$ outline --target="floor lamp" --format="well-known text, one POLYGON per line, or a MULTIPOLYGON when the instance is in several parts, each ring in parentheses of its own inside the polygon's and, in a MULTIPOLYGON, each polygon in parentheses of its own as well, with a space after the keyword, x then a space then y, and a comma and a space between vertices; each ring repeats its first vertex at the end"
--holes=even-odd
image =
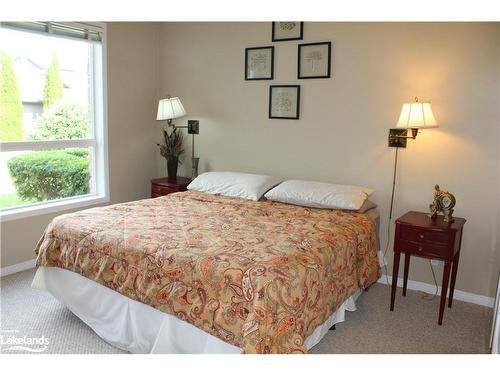
POLYGON ((188 130, 188 134, 192 134, 192 179, 197 178, 198 172, 199 158, 195 158, 194 147, 194 135, 199 133, 199 120, 188 120, 188 126, 176 126, 173 122, 174 119, 182 117, 186 115, 186 112, 179 98, 177 97, 161 99, 158 107, 157 120, 167 120, 169 126, 173 127, 176 129, 182 129, 186 128, 188 130))
MULTIPOLYGON (((416 139, 419 130, 424 129, 437 128, 438 125, 433 114, 430 102, 420 102, 416 96, 414 102, 403 104, 398 122, 397 121, 396 128, 389 129, 388 146, 396 148, 395 155, 393 175, 391 198, 387 232, 387 244, 384 253, 384 264, 385 262, 385 256, 388 250, 390 239, 390 231, 393 212, 394 199, 398 164, 398 152, 399 148, 406 148, 408 139, 416 139)), ((386 273, 387 276, 387 268, 386 273)))

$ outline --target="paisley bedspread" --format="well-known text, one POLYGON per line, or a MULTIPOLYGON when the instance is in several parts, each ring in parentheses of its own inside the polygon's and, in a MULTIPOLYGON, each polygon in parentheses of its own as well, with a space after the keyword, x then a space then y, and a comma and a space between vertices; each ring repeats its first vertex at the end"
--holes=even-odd
POLYGON ((364 214, 332 210, 308 208, 267 201, 258 202, 189 191, 156 198, 90 209, 56 217, 47 228, 36 248, 38 266, 52 266, 74 271, 121 294, 179 318, 229 343, 240 347, 244 353, 306 353, 305 338, 327 319, 357 289, 367 287, 378 279, 380 272, 376 252, 376 234, 373 222, 364 214))

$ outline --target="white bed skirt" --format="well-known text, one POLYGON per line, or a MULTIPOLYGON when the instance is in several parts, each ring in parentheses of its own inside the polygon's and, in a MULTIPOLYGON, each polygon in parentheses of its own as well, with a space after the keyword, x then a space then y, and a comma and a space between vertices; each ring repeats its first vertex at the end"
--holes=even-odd
MULTIPOLYGON (((65 305, 103 339, 114 347, 133 353, 240 353, 240 348, 223 341, 182 320, 124 296, 110 289, 71 271, 53 267, 39 267, 31 284, 35 288, 47 291, 65 305)), ((345 311, 356 311, 355 301, 362 291, 358 291, 341 305, 337 311, 333 313, 327 321, 317 328, 306 340, 305 345, 309 350, 320 341, 328 331, 332 325, 345 320, 345 311)))

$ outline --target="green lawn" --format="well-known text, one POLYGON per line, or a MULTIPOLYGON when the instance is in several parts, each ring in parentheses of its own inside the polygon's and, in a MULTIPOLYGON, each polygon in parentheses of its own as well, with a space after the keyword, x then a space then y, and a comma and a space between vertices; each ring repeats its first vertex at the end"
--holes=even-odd
POLYGON ((17 194, 18 193, 12 193, 10 194, 4 194, 0 195, 0 209, 14 207, 30 203, 30 201, 25 201, 20 198, 17 194))

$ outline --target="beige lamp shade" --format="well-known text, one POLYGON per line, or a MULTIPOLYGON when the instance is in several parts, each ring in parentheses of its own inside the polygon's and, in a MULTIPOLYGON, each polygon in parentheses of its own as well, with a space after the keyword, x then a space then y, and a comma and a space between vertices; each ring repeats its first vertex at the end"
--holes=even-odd
POLYGON ((437 128, 438 126, 432 111, 431 103, 427 102, 419 102, 417 97, 414 103, 407 103, 403 104, 400 116, 398 121, 396 127, 404 129, 411 128, 423 129, 428 128, 437 128))
POLYGON ((157 116, 156 120, 169 120, 179 118, 185 116, 186 112, 179 98, 174 96, 173 98, 163 99, 159 101, 157 116))

